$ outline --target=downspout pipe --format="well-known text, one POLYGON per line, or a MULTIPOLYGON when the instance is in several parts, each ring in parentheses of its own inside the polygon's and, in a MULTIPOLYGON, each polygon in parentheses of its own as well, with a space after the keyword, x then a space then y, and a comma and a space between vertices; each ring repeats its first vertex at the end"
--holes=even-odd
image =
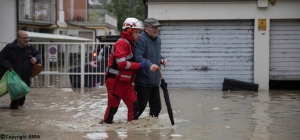
POLYGON ((148 17, 148 0, 143 0, 144 4, 144 14, 145 12, 144 16, 146 20, 148 17))
POLYGON ((15 0, 16 2, 16 25, 17 33, 19 30, 19 7, 18 9, 19 5, 19 0, 15 0))
POLYGON ((59 9, 57 2, 59 1, 57 0, 56 0, 55 4, 56 2, 56 20, 55 21, 56 29, 59 29, 60 28, 57 22, 58 20, 58 10, 59 12, 58 7, 59 9))

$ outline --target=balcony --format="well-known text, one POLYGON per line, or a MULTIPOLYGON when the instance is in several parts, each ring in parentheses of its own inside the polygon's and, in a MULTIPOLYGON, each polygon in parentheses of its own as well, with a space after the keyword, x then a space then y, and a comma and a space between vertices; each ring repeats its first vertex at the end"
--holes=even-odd
POLYGON ((115 16, 104 9, 73 9, 75 10, 68 9, 66 13, 65 21, 68 22, 79 25, 86 26, 107 26, 114 29, 117 29, 117 20, 115 16))
POLYGON ((47 0, 42 0, 37 3, 32 2, 34 1, 26 0, 20 0, 19 3, 19 22, 21 23, 30 24, 41 25, 45 25, 54 24, 56 19, 56 12, 55 14, 56 9, 55 4, 55 0, 51 0, 45 1, 47 0))

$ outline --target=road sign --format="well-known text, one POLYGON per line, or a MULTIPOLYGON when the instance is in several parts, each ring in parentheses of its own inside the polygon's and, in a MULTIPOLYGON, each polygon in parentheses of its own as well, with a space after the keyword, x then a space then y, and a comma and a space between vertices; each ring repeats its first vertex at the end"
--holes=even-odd
POLYGON ((59 45, 49 45, 48 51, 49 53, 49 62, 57 62, 57 52, 58 54, 57 46, 59 45))

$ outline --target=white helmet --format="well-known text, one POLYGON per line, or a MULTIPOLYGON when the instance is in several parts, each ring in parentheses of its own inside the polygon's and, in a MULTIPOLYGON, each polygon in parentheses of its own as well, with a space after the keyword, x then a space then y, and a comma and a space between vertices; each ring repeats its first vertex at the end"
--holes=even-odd
POLYGON ((127 18, 124 22, 122 28, 123 30, 127 28, 134 28, 141 29, 141 31, 144 27, 143 23, 141 23, 143 22, 135 18, 127 18))

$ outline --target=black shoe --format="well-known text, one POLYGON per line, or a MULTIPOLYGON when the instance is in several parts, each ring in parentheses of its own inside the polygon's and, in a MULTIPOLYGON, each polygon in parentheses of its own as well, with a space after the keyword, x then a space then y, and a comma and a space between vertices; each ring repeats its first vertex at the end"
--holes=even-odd
POLYGON ((18 109, 19 99, 15 100, 12 100, 10 104, 10 109, 18 109))
POLYGON ((18 109, 18 106, 16 105, 10 105, 10 109, 18 109))
POLYGON ((24 96, 20 98, 18 102, 19 107, 20 106, 23 106, 25 102, 25 96, 24 96))

